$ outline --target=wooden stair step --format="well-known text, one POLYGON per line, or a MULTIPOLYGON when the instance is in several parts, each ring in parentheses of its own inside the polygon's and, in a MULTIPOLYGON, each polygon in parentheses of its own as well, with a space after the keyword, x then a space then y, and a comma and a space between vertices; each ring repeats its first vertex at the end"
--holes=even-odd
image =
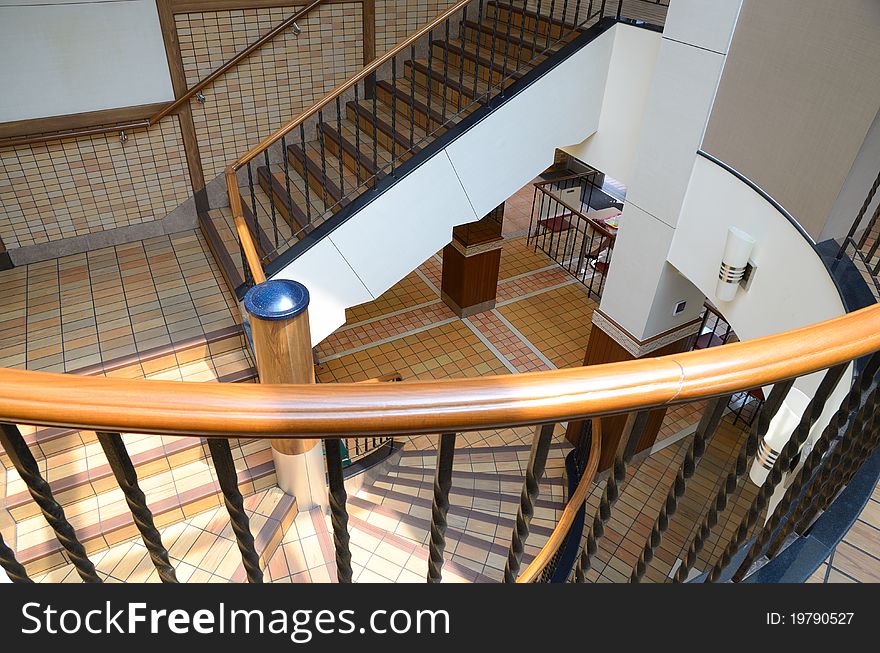
MULTIPOLYGON (((527 31, 545 37, 549 34, 552 39, 564 36, 570 32, 577 29, 575 25, 565 22, 558 17, 551 18, 544 14, 539 14, 530 9, 515 8, 511 14, 510 7, 498 2, 492 1, 487 4, 487 16, 493 18, 497 15, 500 32, 503 24, 505 33, 509 12, 512 25, 519 29, 524 25, 527 31)), ((582 7, 581 19, 586 18, 586 7, 582 7)), ((562 9, 561 2, 555 9, 562 9)))
POLYGON ((287 182, 282 171, 270 174, 268 167, 263 166, 256 168, 260 186, 265 194, 274 200, 274 210, 283 217, 291 228, 294 234, 307 233, 312 230, 305 211, 293 200, 293 190, 291 186, 291 196, 287 192, 287 182))
POLYGON ((508 51, 510 59, 515 61, 519 60, 520 64, 526 63, 535 55, 541 53, 546 45, 546 37, 542 37, 517 25, 512 26, 509 43, 508 41, 506 24, 500 25, 497 33, 493 33, 493 27, 487 20, 480 24, 475 21, 469 20, 463 23, 465 40, 473 45, 475 50, 484 51, 489 51, 494 35, 496 51, 500 48, 508 51))
MULTIPOLYGON (((487 85, 470 75, 463 74, 463 70, 459 67, 458 71, 451 70, 445 82, 449 100, 455 106, 457 111, 475 101, 483 102, 488 89, 487 85)), ((434 59, 429 69, 427 61, 417 60, 407 60, 404 65, 406 78, 411 81, 414 77, 416 85, 425 91, 429 89, 433 93, 442 95, 444 83, 444 72, 442 63, 434 59)))
POLYGON ((374 119, 375 123, 376 140, 386 152, 391 152, 393 139, 396 151, 409 151, 410 155, 414 155, 421 149, 418 143, 426 139, 426 134, 422 128, 415 126, 414 131, 415 144, 410 145, 408 126, 405 134, 400 125, 396 125, 396 129, 392 129, 390 116, 384 106, 377 102, 376 116, 374 118, 371 102, 363 100, 357 103, 353 101, 347 103, 346 107, 348 119, 352 122, 357 122, 361 131, 366 133, 372 138, 374 134, 374 119))
MULTIPOLYGON (((88 552, 93 552, 123 541, 140 537, 124 498, 107 505, 69 517, 78 537, 88 552)), ((207 480, 180 493, 173 493, 158 500, 150 502, 150 507, 157 524, 160 528, 218 505, 222 504, 222 494, 215 480, 207 480)), ((38 573, 66 563, 66 554, 51 530, 45 527, 36 532, 30 522, 41 523, 42 517, 38 516, 18 523, 17 541, 26 540, 29 546, 16 548, 17 557, 28 569, 30 573, 38 573), (45 537, 37 542, 30 542, 41 535, 45 537)), ((268 487, 273 484, 275 479, 274 465, 269 454, 268 459, 262 463, 238 472, 238 483, 243 494, 252 494, 259 485, 268 487)), ((148 487, 144 488, 149 500, 151 492, 148 487)), ((144 486, 150 486, 150 479, 146 479, 144 486)))
MULTIPOLYGON (((324 166, 321 162, 320 144, 310 142, 305 145, 305 153, 299 144, 292 144, 287 147, 289 162, 301 177, 306 177, 312 193, 316 199, 324 203, 324 210, 330 210, 335 207, 342 208, 348 204, 348 200, 343 197, 343 191, 339 184, 338 169, 339 161, 328 152, 325 146, 324 166)), ((347 190, 356 186, 352 178, 351 183, 345 188, 347 190)))
POLYGON ((396 110, 398 123, 408 124, 409 119, 414 116, 417 125, 428 131, 444 127, 454 114, 454 107, 451 112, 447 97, 447 113, 445 119, 442 113, 442 99, 440 95, 417 92, 412 95, 409 89, 405 90, 399 86, 400 80, 397 87, 385 80, 379 80, 376 86, 379 100, 385 104, 391 112, 396 110))
POLYGON ((351 124, 346 120, 341 124, 342 134, 333 126, 327 123, 320 123, 319 129, 325 136, 326 149, 337 159, 342 158, 345 168, 352 174, 359 184, 366 182, 368 186, 372 186, 375 181, 380 180, 385 176, 380 167, 388 160, 390 160, 390 156, 377 157, 377 165, 373 164, 372 140, 364 134, 358 133, 352 137, 346 127, 351 124))
MULTIPOLYGON (((522 77, 523 72, 513 70, 512 62, 508 59, 508 65, 505 70, 503 56, 499 57, 497 51, 493 60, 491 51, 484 47, 478 53, 473 44, 456 40, 448 42, 450 66, 458 67, 463 65, 465 73, 472 75, 476 74, 481 80, 490 81, 490 70, 492 71, 491 80, 493 85, 499 83, 506 71, 505 84, 509 84, 522 77)), ((432 45, 435 59, 438 55, 443 57, 447 44, 443 41, 435 40, 432 45)))

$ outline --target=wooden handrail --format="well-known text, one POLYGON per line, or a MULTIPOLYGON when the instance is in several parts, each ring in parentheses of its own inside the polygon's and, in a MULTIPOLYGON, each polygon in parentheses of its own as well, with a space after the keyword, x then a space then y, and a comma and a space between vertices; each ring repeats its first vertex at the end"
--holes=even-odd
POLYGON ((820 323, 748 341, 661 357, 551 371, 474 378, 370 384, 325 384, 290 386, 186 383, 154 380, 127 380, 8 369, 0 369, 0 421, 103 431, 228 437, 233 436, 273 438, 329 436, 360 436, 467 431, 554 422, 612 414, 721 395, 815 372, 880 350, 880 304, 820 323))
POLYGON ((374 60, 328 93, 319 101, 280 128, 237 160, 231 167, 235 170, 239 169, 289 133, 297 128, 309 118, 315 115, 353 86, 373 74, 384 64, 404 51, 424 36, 450 18, 464 6, 469 4, 472 0, 459 0, 459 1, 401 41, 390 50, 374 60))
POLYGON ((241 201, 236 180, 236 172, 228 167, 226 173, 226 181, 229 203, 240 245, 244 253, 247 265, 256 284, 266 281, 266 276, 250 230, 243 216, 241 201))
POLYGON ((128 131, 150 127, 166 116, 176 111, 200 91, 281 33, 327 0, 315 0, 305 7, 280 23, 274 28, 191 87, 179 98, 170 103, 154 114, 142 120, 106 126, 85 128, 35 136, 23 137, 0 142, 0 147, 9 147, 68 139, 114 132, 128 131))
POLYGON ((598 469, 601 450, 601 419, 591 419, 592 438, 588 461, 587 465, 575 490, 566 505, 561 517, 547 541, 528 566, 517 579, 516 583, 531 583, 542 573, 567 537, 580 509, 586 500, 598 469))

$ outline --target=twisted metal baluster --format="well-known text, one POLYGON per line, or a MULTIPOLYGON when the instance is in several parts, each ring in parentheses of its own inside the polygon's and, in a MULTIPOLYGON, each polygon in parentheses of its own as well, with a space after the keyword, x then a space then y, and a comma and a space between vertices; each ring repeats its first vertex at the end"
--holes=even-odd
POLYGON ((505 51, 504 60, 502 66, 501 90, 502 94, 504 90, 504 81, 506 80, 508 71, 508 62, 511 38, 512 21, 513 11, 513 0, 510 0, 507 10, 507 21, 505 37, 505 51))
POLYGON ((251 162, 247 162, 247 172, 248 186, 250 195, 252 212, 253 216, 255 237, 257 237, 261 230, 259 222, 259 215, 257 209, 257 204, 251 162))
MULTIPOLYGON (((838 259, 842 257, 845 251, 848 241, 852 240, 858 228, 880 185, 880 171, 870 189, 865 201, 859 211, 846 237, 843 239, 841 247, 836 257, 838 259)), ((859 241, 858 245, 859 249, 863 247, 873 225, 874 220, 872 219, 859 241)))
MULTIPOLYGON (((716 582, 732 559, 733 556, 744 543, 782 478, 784 472, 787 472, 792 460, 808 437, 810 428, 818 418, 822 411, 829 395, 842 375, 845 366, 837 366, 826 373, 816 393, 809 403, 800 422, 778 455, 767 477, 741 521, 737 530, 708 576, 708 582, 716 582)), ((747 569, 741 574, 744 576, 747 569)))
MULTIPOLYGON (((863 388, 862 383, 867 376, 863 373, 854 385, 806 458, 797 476, 786 492, 780 504, 785 506, 797 499, 798 505, 785 513, 775 512, 771 519, 765 525, 756 542, 766 543, 769 539, 766 556, 772 559, 784 544, 788 537, 812 505, 828 477, 836 474, 835 455, 825 456, 834 441, 838 443, 835 453, 840 456, 840 448, 846 444, 848 433, 857 433, 864 421, 866 411, 876 410, 878 399, 878 381, 875 377, 869 389, 863 388), (859 401, 866 398, 854 421, 849 420, 853 410, 851 398, 853 391, 859 392, 859 401), (774 534, 781 521, 788 514, 788 518, 778 531, 774 534)), ((874 361, 879 357, 875 354, 874 361)))
POLYGON ((266 166, 268 191, 267 193, 270 205, 270 218, 272 226, 274 238, 277 244, 278 236, 277 237, 278 232, 276 212, 275 202, 274 179, 269 158, 268 149, 264 150, 264 161, 266 166))
MULTIPOLYGON (((410 98, 409 103, 411 108, 415 106, 415 89, 416 85, 415 76, 416 54, 415 47, 413 44, 410 51, 411 58, 410 63, 410 98)), ((415 141, 415 127, 414 114, 410 110, 409 121, 409 146, 410 150, 414 147, 415 141)), ((433 72, 429 67, 426 72, 426 83, 429 87, 433 78, 433 72)))
POLYGON ((136 470, 119 433, 100 432, 96 434, 118 484, 123 493, 134 520, 159 576, 163 583, 177 583, 176 573, 169 560, 168 553, 162 542, 160 534, 154 523, 153 516, 147 504, 145 495, 139 486, 136 470))
MULTIPOLYGON (((475 98, 479 97, 478 89, 479 81, 479 64, 480 58, 482 30, 484 13, 483 10, 483 0, 479 0, 478 7, 477 29, 475 51, 474 68, 473 72, 474 78, 473 90, 475 98)), ((459 64, 463 69, 465 65, 464 48, 464 41, 462 41, 462 47, 459 64)))
POLYGON ((676 513, 678 501, 685 493, 687 482, 693 475, 709 443, 715 434, 732 395, 727 395, 711 401, 704 411, 695 433, 692 443, 681 465, 669 491, 640 557, 633 569, 630 580, 634 583, 640 582, 647 570, 647 566, 653 558, 654 550, 660 545, 663 533, 668 529, 670 517, 676 513))
POLYGON ((497 31, 499 19, 498 14, 499 6, 496 2, 493 12, 493 19, 492 38, 490 48, 490 53, 488 71, 488 92, 491 98, 492 85, 494 74, 494 60, 496 47, 497 31))
POLYGON ((333 532, 338 583, 348 584, 352 582, 353 573, 351 563, 350 536, 348 530, 348 517, 346 505, 347 495, 344 484, 342 442, 339 438, 330 438, 325 440, 325 449, 328 473, 329 499, 333 532))
MULTIPOLYGON (((785 472, 789 471, 793 459, 797 455, 808 436, 811 429, 824 410, 828 399, 842 377, 848 365, 844 364, 828 369, 814 395, 809 402, 799 422, 775 461, 765 481, 743 520, 741 527, 747 534, 756 522, 761 511, 767 504, 781 481, 785 472)), ((800 487, 800 483, 794 482, 786 491, 783 498, 767 521, 732 579, 734 583, 742 580, 753 562, 759 557, 773 532, 785 516, 787 508, 783 509, 797 494, 792 494, 792 488, 796 485, 800 487)), ((835 417, 841 412, 838 410, 835 417)))
POLYGON ((674 578, 674 582, 679 583, 685 581, 707 539, 718 522, 718 518, 726 509, 729 496, 734 493, 739 485, 739 480, 747 472, 749 460, 757 453, 758 444, 766 433, 771 419, 776 413, 793 385, 793 380, 787 380, 774 385, 767 399, 760 409, 750 428, 748 435, 739 452, 733 468, 727 475, 723 484, 716 495, 715 500, 710 507, 697 534, 692 541, 687 553, 674 578))
POLYGON ((636 414, 628 435, 621 442, 599 504, 599 509, 592 523, 587 536, 587 540, 581 551, 575 570, 575 582, 583 584, 586 580, 586 575, 591 567, 591 559, 598 550, 598 540, 604 536, 605 525, 610 519, 613 505, 619 497, 621 486, 627 475, 627 465, 631 460, 638 442, 645 430, 649 413, 648 411, 642 411, 636 414))
MULTIPOLYGON (((323 114, 321 110, 318 111, 318 122, 317 129, 319 137, 321 164, 322 185, 324 209, 326 211, 329 205, 329 201, 328 178, 326 156, 325 136, 323 114)), ((306 183, 308 183, 308 170, 306 170, 306 183)))
POLYGON ((0 430, 0 442, 16 469, 19 475, 25 482, 32 497, 39 507, 47 521, 54 531, 59 542, 66 551, 82 580, 86 582, 98 583, 102 582, 87 554, 74 529, 66 517, 63 508, 54 497, 49 485, 40 473, 38 465, 16 425, 2 424, 0 430))
MULTIPOLYGON (((852 454, 853 441, 849 438, 841 437, 830 455, 823 461, 824 465, 817 477, 810 485, 801 501, 798 514, 793 515, 792 520, 797 522, 793 530, 803 534, 819 512, 827 507, 844 483, 850 480, 845 478, 846 464, 852 454), (830 478, 835 481, 829 484, 830 478)), ((876 407, 877 397, 872 394, 864 401, 876 407)), ((873 378, 871 387, 873 391, 879 379, 873 378)), ((868 375, 862 374, 857 384, 862 386, 862 380, 868 375)), ((844 424, 851 429, 852 425, 844 424)))
POLYGON ((530 523, 534 513, 534 503, 539 494, 539 484, 544 472, 555 425, 551 423, 539 427, 532 442, 530 455, 521 492, 520 504, 516 519, 516 525, 513 532, 504 573, 504 583, 514 583, 519 573, 525 544, 530 532, 530 523))
MULTIPOLYGON (((354 121, 356 156, 356 173, 359 185, 362 181, 361 172, 361 164, 360 129, 360 120, 359 113, 355 111, 354 121)), ((359 105, 358 89, 358 85, 354 84, 353 88, 354 96, 354 103, 356 107, 359 105)))
POLYGON ((545 49, 549 48, 552 41, 553 36, 552 36, 554 21, 553 15, 555 10, 555 0, 551 0, 550 5, 549 11, 549 15, 547 19, 547 40, 545 45, 545 49))
POLYGON ((225 437, 207 438, 208 446, 236 539, 249 583, 263 583, 263 573, 260 567, 259 556, 256 551, 254 538, 250 530, 249 519, 244 507, 243 498, 238 487, 237 473, 234 464, 229 442, 225 437))
POLYGON ((2 567, 11 581, 17 583, 34 583, 28 575, 24 566, 17 560, 13 551, 5 542, 0 532, 0 567, 2 567))
MULTIPOLYGON (((280 141, 281 143, 283 169, 285 180, 285 189, 288 205, 292 209, 294 203, 291 192, 290 183, 289 164, 288 153, 285 136, 282 136, 280 141)), ((277 250, 279 242, 279 235, 276 229, 275 238, 275 245, 277 250)), ((295 236, 298 234, 292 234, 295 236)))
POLYGON ((451 486, 456 433, 446 433, 440 434, 434 482, 429 550, 429 562, 427 583, 440 583, 442 576, 442 567, 444 562, 445 538, 449 505, 449 493, 451 486))
MULTIPOLYGON (((310 187, 308 171, 308 160, 306 152, 306 146, 304 125, 300 123, 300 127, 299 131, 300 135, 303 171, 303 178, 304 184, 303 189, 304 195, 304 199, 306 207, 307 223, 311 224, 311 211, 312 209, 310 199, 310 187)), ((289 156, 286 152, 284 156, 289 156)))
MULTIPOLYGON (((463 84, 464 66, 460 60, 457 94, 456 114, 460 112, 462 107, 462 97, 464 88, 463 84)), ((466 41, 467 5, 463 9, 462 21, 460 25, 460 40, 463 49, 466 41)))
POLYGON ((335 101, 336 115, 337 144, 339 183, 340 199, 345 198, 345 188, 344 159, 345 155, 343 147, 343 139, 341 117, 341 104, 340 99, 338 96, 335 101))

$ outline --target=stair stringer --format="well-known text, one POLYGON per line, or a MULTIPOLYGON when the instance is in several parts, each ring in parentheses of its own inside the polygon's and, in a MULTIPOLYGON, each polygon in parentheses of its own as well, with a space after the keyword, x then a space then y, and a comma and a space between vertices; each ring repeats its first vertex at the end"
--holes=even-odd
POLYGON ((375 299, 450 241, 452 227, 479 219, 531 181, 552 163, 556 148, 581 143, 598 129, 616 26, 612 26, 521 89, 463 132, 272 276, 299 281, 309 289, 311 300, 309 312, 313 347, 345 323, 345 309, 375 299))

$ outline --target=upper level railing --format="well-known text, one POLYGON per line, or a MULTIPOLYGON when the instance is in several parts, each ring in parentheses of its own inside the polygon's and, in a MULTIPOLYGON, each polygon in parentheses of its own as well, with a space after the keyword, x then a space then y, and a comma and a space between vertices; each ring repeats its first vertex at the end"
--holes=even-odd
POLYGON ((314 0, 280 23, 188 89, 178 98, 144 119, 115 124, 67 130, 4 140, 0 140, 0 147, 11 147, 64 140, 115 132, 119 133, 148 128, 157 123, 163 118, 175 112, 204 89, 248 57, 291 27, 294 23, 304 18, 315 9, 326 2, 326 0, 314 0))
POLYGON ((592 210, 593 205, 606 203, 607 197, 596 184, 597 171, 564 176, 535 183, 532 210, 529 229, 528 242, 541 250, 584 285, 590 295, 596 299, 601 298, 611 261, 618 228, 618 219, 622 210, 615 204, 597 211, 592 210))
POLYGON ((460 0, 348 79, 231 164, 225 171, 228 199, 241 241, 246 286, 259 281, 262 266, 271 263, 270 274, 288 261, 291 248, 302 241, 298 254, 351 214, 371 194, 385 189, 428 155, 439 137, 459 129, 458 125, 513 87, 523 76, 582 35, 604 17, 619 15, 627 3, 571 0, 536 4, 498 0, 460 0), (248 222, 259 234, 249 234, 248 222))

